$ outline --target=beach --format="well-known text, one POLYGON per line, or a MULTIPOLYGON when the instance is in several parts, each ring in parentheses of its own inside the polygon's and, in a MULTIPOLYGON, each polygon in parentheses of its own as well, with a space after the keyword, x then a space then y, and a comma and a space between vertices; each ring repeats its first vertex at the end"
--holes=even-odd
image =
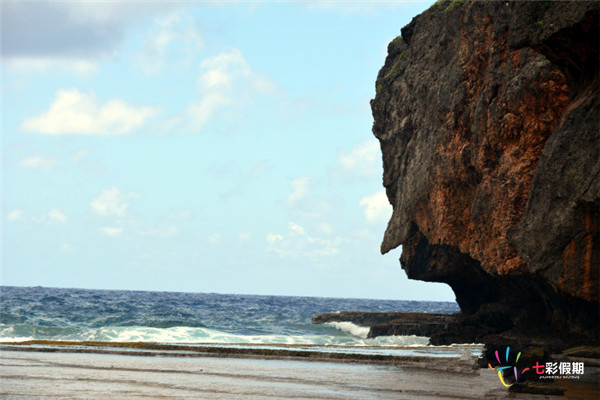
MULTIPOLYGON (((184 356, 163 351, 153 353, 133 350, 69 348, 58 349, 40 346, 19 346, 18 350, 7 350, 5 346, 0 353, 0 397, 10 399, 48 398, 83 399, 110 398, 115 399, 147 398, 174 399, 427 399, 456 398, 461 399, 506 398, 507 392, 490 369, 445 371, 443 365, 448 359, 441 359, 432 363, 420 363, 421 360, 409 359, 404 363, 396 359, 394 363, 358 362, 351 360, 307 361, 299 357, 258 356, 249 358, 197 355, 184 356)), ((450 365, 457 365, 455 359, 450 365)))
POLYGON ((479 398, 492 390, 504 396, 505 390, 492 371, 473 369, 474 364, 482 349, 480 344, 445 346, 427 346, 428 338, 416 336, 386 336, 368 339, 369 328, 346 322, 311 324, 311 318, 320 313, 346 309, 361 309, 374 311, 399 310, 415 312, 453 312, 457 306, 452 303, 270 296, 85 290, 74 289, 2 287, 3 295, 0 299, 4 313, 0 322, 0 397, 5 398, 101 398, 286 399, 290 398, 349 399, 479 398))
MULTIPOLYGON (((508 398, 508 391, 499 380, 496 371, 481 366, 478 360, 482 355, 483 344, 428 345, 429 338, 411 335, 368 338, 369 328, 345 320, 311 324, 311 316, 337 309, 405 310, 412 312, 448 312, 456 305, 445 303, 297 297, 84 290, 78 289, 23 288, 2 287, 0 330, 0 397, 11 399, 119 399, 142 398, 219 399, 500 399, 508 398)), ((577 380, 563 382, 567 398, 597 398, 597 363, 594 356, 580 351, 569 361, 585 362, 585 375, 577 375, 577 380)), ((552 398, 556 397, 512 393, 509 398, 552 398)))

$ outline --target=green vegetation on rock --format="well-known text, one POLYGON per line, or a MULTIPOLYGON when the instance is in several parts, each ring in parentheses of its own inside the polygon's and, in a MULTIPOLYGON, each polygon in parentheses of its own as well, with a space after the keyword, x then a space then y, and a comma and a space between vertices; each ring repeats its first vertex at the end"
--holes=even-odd
POLYGON ((449 11, 450 10, 455 7, 463 5, 465 2, 465 0, 452 0, 449 5, 448 5, 444 11, 445 12, 449 11))
POLYGON ((393 66, 391 70, 391 73, 395 72, 396 69, 400 62, 403 58, 407 51, 406 49, 405 51, 401 52, 396 62, 393 66))

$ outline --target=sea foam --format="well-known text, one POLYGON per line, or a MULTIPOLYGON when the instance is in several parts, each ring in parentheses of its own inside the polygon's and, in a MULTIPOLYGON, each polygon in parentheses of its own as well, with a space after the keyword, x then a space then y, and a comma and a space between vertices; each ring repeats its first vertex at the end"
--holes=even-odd
POLYGON ((338 346, 423 346, 428 344, 428 338, 405 336, 367 338, 369 329, 347 322, 312 324, 310 319, 315 315, 336 310, 359 310, 379 312, 390 310, 421 312, 428 310, 436 312, 454 312, 458 307, 452 303, 414 302, 383 300, 320 298, 277 296, 231 295, 218 294, 91 290, 83 289, 2 287, 0 296, 0 342, 38 340, 182 343, 231 344, 264 344, 338 346))
POLYGON ((370 329, 369 327, 359 326, 351 322, 345 321, 341 322, 328 322, 323 325, 332 326, 341 331, 351 334, 351 335, 366 339, 368 335, 370 329))
POLYGON ((61 340, 123 342, 177 343, 188 344, 200 343, 211 344, 251 344, 262 345, 266 344, 297 345, 346 346, 426 346, 429 338, 413 336, 389 336, 366 339, 369 328, 357 326, 348 322, 326 324, 338 330, 339 334, 299 335, 287 335, 275 334, 251 335, 237 334, 204 328, 181 327, 159 328, 134 326, 130 327, 105 327, 94 329, 84 329, 78 337, 72 335, 61 337, 17 336, 6 330, 0 335, 0 342, 19 342, 31 340, 61 340))

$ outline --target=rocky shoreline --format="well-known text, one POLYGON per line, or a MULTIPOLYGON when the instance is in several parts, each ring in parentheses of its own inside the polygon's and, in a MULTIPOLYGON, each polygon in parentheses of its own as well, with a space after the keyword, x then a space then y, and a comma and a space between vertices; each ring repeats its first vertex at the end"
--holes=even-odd
MULTIPOLYGON (((527 338, 489 335, 486 339, 482 355, 477 362, 478 368, 487 369, 497 364, 498 350, 504 351, 511 347, 519 350, 519 360, 521 365, 533 365, 542 362, 541 364, 582 363, 587 372, 573 380, 560 376, 556 376, 550 379, 541 379, 538 373, 531 369, 520 376, 518 382, 506 377, 511 393, 518 393, 575 398, 600 398, 600 349, 596 346, 577 346, 571 343, 571 347, 563 342, 558 342, 552 337, 527 338)), ((402 312, 376 312, 344 311, 333 313, 325 313, 314 316, 311 322, 317 324, 336 322, 349 322, 370 328, 368 338, 393 335, 413 335, 430 337, 430 344, 448 344, 449 338, 455 339, 455 343, 470 343, 466 339, 471 337, 473 330, 482 330, 481 326, 476 325, 469 328, 462 313, 449 314, 402 312)))
MULTIPOLYGON (((506 391, 491 370, 473 369, 475 359, 457 359, 453 357, 384 357, 365 354, 361 358, 356 354, 310 352, 302 347, 295 346, 283 351, 272 348, 257 349, 249 347, 233 352, 236 348, 197 346, 170 346, 145 343, 61 343, 0 345, 0 364, 1 397, 15 399, 45 398, 50 399, 81 398, 83 392, 86 398, 126 398, 197 399, 289 399, 293 398, 343 400, 379 399, 384 400, 407 400, 441 398, 482 399, 505 399, 506 391)), ((518 395, 516 399, 530 399, 529 395, 518 395)))
POLYGON ((455 322, 457 318, 457 314, 424 313, 410 312, 360 312, 349 312, 327 313, 319 314, 313 317, 311 322, 314 324, 333 322, 351 322, 357 325, 370 327, 368 338, 397 335, 408 336, 412 335, 429 337, 441 332, 447 331, 450 325, 455 322))

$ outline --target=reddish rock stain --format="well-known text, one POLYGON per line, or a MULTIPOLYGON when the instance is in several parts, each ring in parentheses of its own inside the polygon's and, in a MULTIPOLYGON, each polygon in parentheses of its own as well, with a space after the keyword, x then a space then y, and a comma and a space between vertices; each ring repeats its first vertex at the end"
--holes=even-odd
POLYGON ((490 273, 500 275, 525 272, 526 266, 508 240, 508 231, 518 223, 524 211, 532 184, 533 176, 545 142, 559 122, 560 116, 569 103, 568 89, 565 78, 558 68, 551 69, 550 76, 539 75, 536 81, 523 83, 516 98, 510 98, 507 82, 495 88, 496 95, 488 100, 486 93, 493 93, 487 72, 495 69, 490 66, 494 57, 507 57, 512 61, 499 67, 519 71, 522 57, 521 50, 510 52, 505 36, 495 38, 490 26, 478 26, 475 36, 471 30, 468 36, 463 32, 458 52, 463 71, 462 81, 466 83, 467 92, 464 101, 447 114, 445 137, 436 150, 439 161, 434 169, 429 194, 417 206, 415 218, 420 229, 431 243, 455 245, 463 252, 480 261, 483 268, 490 273), (471 129, 474 124, 477 131, 486 133, 472 138, 471 129))

